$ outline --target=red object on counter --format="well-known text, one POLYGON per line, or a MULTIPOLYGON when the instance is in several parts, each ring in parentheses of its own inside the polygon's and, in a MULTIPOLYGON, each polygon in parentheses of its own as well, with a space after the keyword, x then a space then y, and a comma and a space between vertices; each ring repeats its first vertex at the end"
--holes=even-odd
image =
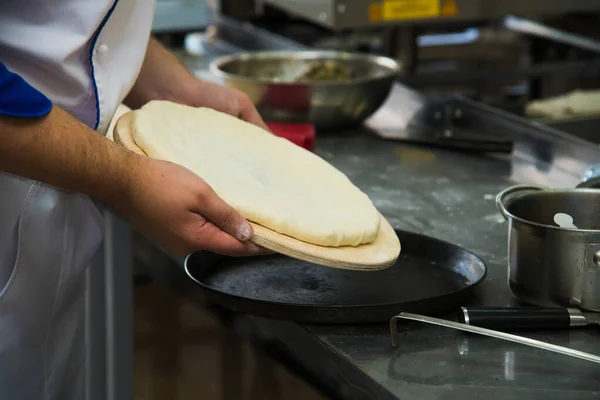
POLYGON ((311 103, 312 91, 309 87, 301 85, 284 85, 280 86, 274 85, 267 91, 265 100, 266 104, 272 106, 290 111, 301 112, 307 112, 311 107, 311 103))
POLYGON ((313 149, 315 138, 315 130, 314 125, 308 124, 280 123, 276 122, 266 122, 268 127, 274 135, 287 139, 297 145, 309 150, 313 149))

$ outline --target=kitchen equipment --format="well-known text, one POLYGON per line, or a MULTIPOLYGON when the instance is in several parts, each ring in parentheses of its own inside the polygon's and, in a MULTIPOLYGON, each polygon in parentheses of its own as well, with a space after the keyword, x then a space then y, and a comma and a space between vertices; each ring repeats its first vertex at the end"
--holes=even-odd
POLYGON ((504 17, 503 26, 512 31, 534 36, 554 42, 568 45, 594 53, 600 53, 600 42, 594 39, 583 36, 545 25, 536 21, 519 17, 512 15, 504 17))
POLYGON ((462 307, 458 314, 460 322, 474 326, 503 331, 566 329, 578 327, 584 327, 592 325, 600 325, 600 314, 594 313, 585 313, 578 309, 554 307, 550 308, 532 307, 462 307))
POLYGON ((573 229, 577 229, 573 222, 573 218, 569 215, 564 213, 556 213, 553 219, 555 223, 559 226, 563 228, 573 229))
POLYGON ((591 311, 600 311, 600 229, 600 190, 589 189, 551 190, 540 186, 518 185, 506 189, 497 195, 496 202, 498 209, 509 222, 509 248, 508 283, 513 294, 522 301, 544 307, 560 306, 575 307, 591 311), (569 213, 577 222, 578 229, 571 229, 555 226, 553 218, 557 212, 569 213))
POLYGON ((411 126, 407 129, 400 128, 382 129, 372 129, 374 134, 385 139, 449 149, 467 152, 490 153, 511 153, 513 150, 513 143, 511 140, 483 135, 465 131, 455 128, 441 128, 424 125, 411 126))
POLYGON ((255 223, 251 223, 254 229, 254 235, 250 240, 260 246, 287 256, 329 267, 352 270, 371 271, 387 268, 395 263, 401 250, 401 245, 390 224, 382 215, 379 233, 373 242, 359 246, 327 247, 310 244, 276 232, 255 223))
POLYGON ((456 107, 451 103, 442 103, 433 105, 425 112, 419 108, 419 104, 425 101, 422 95, 407 90, 399 84, 394 84, 389 96, 381 110, 377 112, 365 122, 365 126, 375 135, 383 139, 438 147, 474 153, 474 152, 483 153, 489 152, 498 153, 512 153, 514 145, 514 140, 500 136, 480 133, 457 126, 455 119, 463 113, 461 109, 456 107))
POLYGON ((251 99, 265 120, 281 122, 309 122, 315 125, 318 130, 335 130, 356 127, 375 112, 383 104, 390 92, 393 83, 400 70, 399 63, 389 58, 357 53, 347 53, 331 51, 265 51, 243 53, 217 58, 210 65, 210 70, 227 85, 245 92, 251 99), (336 81, 337 74, 332 75, 332 80, 297 81, 297 71, 302 70, 304 66, 323 62, 331 63, 347 71, 351 78, 336 81))
POLYGON ((596 363, 600 363, 600 356, 560 346, 555 345, 541 341, 507 333, 447 320, 403 312, 391 318, 390 323, 390 330, 391 342, 393 347, 398 347, 398 329, 397 325, 400 319, 411 320, 449 328, 504 340, 529 346, 577 358, 596 363))
POLYGON ((462 21, 477 26, 485 21, 496 20, 510 14, 516 14, 535 18, 560 16, 570 13, 583 13, 593 14, 600 10, 600 4, 593 0, 555 1, 538 2, 530 1, 480 0, 430 1, 403 0, 375 2, 371 0, 325 0, 302 1, 292 0, 260 0, 260 4, 266 4, 302 20, 306 20, 313 24, 338 32, 355 31, 368 31, 376 27, 384 26, 388 28, 406 26, 435 26, 446 24, 450 26, 462 21))
MULTIPOLYGON (((471 399, 483 397, 495 400, 513 398, 574 400, 588 397, 587 393, 597 393, 600 389, 597 377, 600 373, 600 365, 580 359, 509 341, 457 330, 452 327, 433 325, 426 322, 401 319, 398 324, 398 348, 393 348, 387 343, 378 342, 379 347, 387 345, 387 351, 390 357, 383 359, 387 362, 386 377, 390 382, 402 382, 403 386, 410 385, 417 388, 424 386, 431 387, 432 391, 411 392, 413 399, 471 399), (563 380, 566 376, 573 377, 574 395, 568 394, 563 380), (456 392, 456 388, 464 388, 460 392, 449 396, 438 394, 447 387, 456 392)), ((551 333, 533 333, 527 337, 593 354, 599 354, 597 346, 584 346, 581 341, 582 336, 593 341, 598 338, 585 332, 556 331, 551 333)), ((384 360, 376 371, 384 370, 384 360)), ((374 362, 379 363, 384 357, 380 357, 374 362)))
POLYGON ((266 122, 267 126, 274 135, 287 139, 295 144, 308 150, 313 148, 315 141, 315 127, 311 124, 294 124, 286 123, 266 122))
POLYGON ((598 188, 596 187, 600 180, 600 164, 593 164, 588 166, 582 175, 582 181, 577 187, 581 188, 585 187, 598 188))
MULTIPOLYGON (((401 249, 400 243, 393 229, 387 220, 382 215, 378 234, 373 242, 359 246, 327 247, 310 244, 276 232, 257 224, 251 223, 255 233, 250 240, 260 246, 288 256, 326 266, 337 268, 359 270, 374 270, 386 268, 394 264, 397 259, 401 249)), ((113 132, 115 142, 136 153, 142 155, 146 155, 134 142, 131 132, 131 113, 126 113, 121 116, 116 123, 113 132)))
POLYGON ((277 255, 262 257, 240 258, 229 258, 205 252, 192 253, 185 259, 185 271, 192 280, 196 282, 210 301, 230 310, 264 317, 310 323, 342 324, 384 322, 389 322, 390 317, 401 311, 428 312, 439 312, 455 308, 470 295, 473 289, 484 279, 486 272, 485 264, 474 254, 456 245, 418 234, 402 231, 395 231, 403 246, 403 250, 397 262, 389 268, 368 273, 328 268, 277 255))

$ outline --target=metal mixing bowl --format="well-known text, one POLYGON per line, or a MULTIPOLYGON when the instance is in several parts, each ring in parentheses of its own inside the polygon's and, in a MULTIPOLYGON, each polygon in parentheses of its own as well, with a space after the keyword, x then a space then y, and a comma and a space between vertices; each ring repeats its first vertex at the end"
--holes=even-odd
POLYGON ((389 58, 357 53, 347 53, 331 51, 266 51, 244 53, 221 57, 213 61, 210 65, 211 72, 220 78, 224 84, 247 93, 265 120, 285 122, 311 122, 320 130, 334 130, 354 127, 370 116, 383 104, 390 92, 395 78, 400 71, 399 63, 389 58), (327 80, 293 81, 297 74, 307 66, 324 61, 339 66, 349 73, 349 78, 344 81, 327 80))

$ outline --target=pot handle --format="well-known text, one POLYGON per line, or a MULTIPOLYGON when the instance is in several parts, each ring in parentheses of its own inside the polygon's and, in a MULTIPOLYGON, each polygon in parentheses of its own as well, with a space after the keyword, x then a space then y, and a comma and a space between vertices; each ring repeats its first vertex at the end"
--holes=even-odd
POLYGON ((575 188, 579 188, 600 189, 600 176, 596 176, 589 179, 579 183, 575 188))
POLYGON ((496 206, 503 217, 507 220, 509 219, 509 215, 506 209, 505 200, 508 196, 519 192, 530 191, 537 191, 546 190, 547 188, 543 186, 522 184, 520 185, 516 185, 503 190, 497 195, 496 200, 496 206))

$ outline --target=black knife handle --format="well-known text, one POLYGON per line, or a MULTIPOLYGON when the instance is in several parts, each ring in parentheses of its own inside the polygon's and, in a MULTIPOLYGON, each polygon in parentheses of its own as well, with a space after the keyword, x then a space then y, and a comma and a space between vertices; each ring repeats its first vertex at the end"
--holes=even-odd
POLYGON ((568 329, 573 326, 582 326, 587 325, 587 321, 583 314, 578 310, 563 308, 512 307, 504 308, 482 307, 461 307, 459 314, 459 321, 466 324, 501 331, 545 330, 560 329, 568 329))
POLYGON ((496 141, 474 140, 447 138, 439 138, 433 145, 444 148, 453 149, 471 152, 488 153, 512 153, 514 146, 513 142, 507 141, 496 141))

